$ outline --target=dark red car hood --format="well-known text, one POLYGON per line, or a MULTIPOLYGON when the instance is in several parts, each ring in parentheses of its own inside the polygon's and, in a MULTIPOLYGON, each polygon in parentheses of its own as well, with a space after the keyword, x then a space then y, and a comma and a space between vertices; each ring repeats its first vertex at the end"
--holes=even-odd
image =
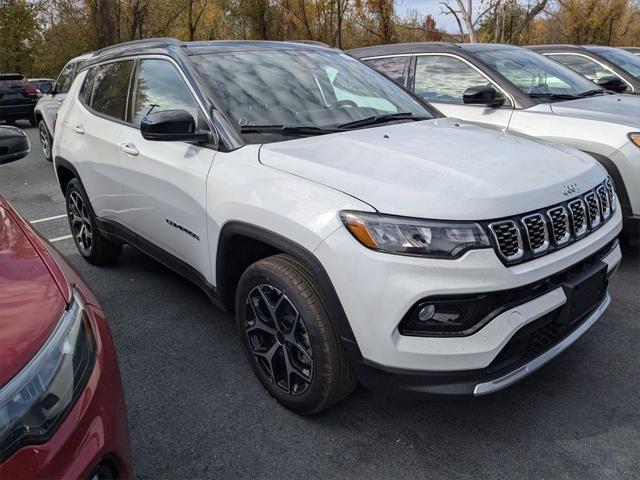
POLYGON ((66 306, 65 295, 36 247, 38 243, 32 241, 36 234, 27 231, 20 225, 24 223, 0 196, 0 388, 4 385, 30 361, 43 344, 57 324, 66 306))

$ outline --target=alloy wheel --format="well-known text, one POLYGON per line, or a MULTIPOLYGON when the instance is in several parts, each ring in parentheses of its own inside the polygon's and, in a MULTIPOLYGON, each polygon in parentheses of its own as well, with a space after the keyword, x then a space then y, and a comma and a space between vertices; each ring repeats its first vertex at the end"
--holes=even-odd
POLYGON ((93 245, 93 237, 91 224, 85 203, 80 193, 74 190, 69 194, 68 203, 68 214, 72 232, 77 245, 83 255, 90 255, 93 245))
POLYGON ((308 332, 303 319, 287 296, 281 291, 270 285, 262 284, 253 288, 248 295, 245 307, 245 326, 250 350, 261 370, 272 383, 289 395, 300 395, 308 389, 313 379, 313 355, 308 332))
POLYGON ((39 136, 45 158, 49 158, 49 138, 48 133, 46 129, 46 127, 43 122, 41 122, 39 128, 39 136))

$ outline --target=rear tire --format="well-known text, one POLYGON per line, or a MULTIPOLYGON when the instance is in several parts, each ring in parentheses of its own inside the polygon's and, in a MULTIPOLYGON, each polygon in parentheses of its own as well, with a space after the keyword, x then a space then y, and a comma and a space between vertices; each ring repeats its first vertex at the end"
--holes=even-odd
POLYGON ((47 127, 44 121, 45 120, 41 120, 38 125, 39 130, 38 130, 40 142, 45 160, 52 162, 52 157, 51 152, 52 140, 47 127))
POLYGON ((284 406, 299 414, 310 415, 325 410, 351 393, 357 384, 355 374, 325 306, 316 281, 306 267, 296 259, 288 255, 280 254, 254 262, 242 275, 236 293, 236 316, 242 342, 252 369, 266 390, 284 406))
POLYGON ((112 242, 102 235, 98 229, 95 215, 82 185, 78 179, 74 178, 68 184, 66 190, 66 196, 67 215, 72 235, 77 248, 82 257, 90 263, 96 265, 102 265, 111 263, 117 259, 122 249, 122 244, 112 242))

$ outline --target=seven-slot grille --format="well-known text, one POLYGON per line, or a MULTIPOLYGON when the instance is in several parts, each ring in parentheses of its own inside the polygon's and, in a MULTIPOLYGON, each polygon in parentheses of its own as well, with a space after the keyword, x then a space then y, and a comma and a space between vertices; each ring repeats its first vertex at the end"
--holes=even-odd
POLYGON ((598 228, 610 218, 615 210, 615 196, 612 179, 608 178, 605 182, 599 185, 594 189, 565 203, 540 211, 514 218, 497 221, 489 224, 489 228, 499 255, 505 263, 511 264, 521 262, 554 250, 581 238, 589 232, 598 228))

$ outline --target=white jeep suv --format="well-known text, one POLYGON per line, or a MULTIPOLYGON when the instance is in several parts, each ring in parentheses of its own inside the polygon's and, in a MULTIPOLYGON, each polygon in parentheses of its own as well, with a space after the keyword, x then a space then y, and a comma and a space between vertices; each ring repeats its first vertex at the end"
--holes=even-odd
POLYGON ((53 148, 55 172, 66 197, 70 226, 79 251, 92 264, 115 260, 124 242, 142 250, 199 285, 217 305, 234 312, 251 367, 266 389, 286 406, 305 415, 321 411, 349 394, 357 382, 391 392, 481 395, 496 391, 524 377, 557 355, 591 327, 608 306, 607 280, 622 258, 616 238, 621 229, 621 214, 611 180, 591 157, 567 146, 562 148, 441 117, 436 110, 369 67, 338 51, 314 45, 271 42, 181 42, 163 39, 134 42, 101 50, 82 67, 60 111, 53 148))

